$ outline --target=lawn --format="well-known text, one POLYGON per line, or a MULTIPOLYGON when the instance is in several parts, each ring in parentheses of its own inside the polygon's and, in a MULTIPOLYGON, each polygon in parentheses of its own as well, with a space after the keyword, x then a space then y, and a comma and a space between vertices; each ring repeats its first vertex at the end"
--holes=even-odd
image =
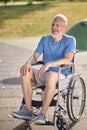
POLYGON ((69 28, 73 25, 79 21, 87 18, 87 2, 67 2, 63 3, 57 2, 55 3, 46 4, 22 5, 4 6, 0 6, 0 37, 6 38, 7 37, 11 38, 14 37, 39 37, 44 34, 50 33, 50 27, 52 19, 56 14, 61 13, 62 13, 67 16, 69 20, 69 24, 68 28, 69 28))

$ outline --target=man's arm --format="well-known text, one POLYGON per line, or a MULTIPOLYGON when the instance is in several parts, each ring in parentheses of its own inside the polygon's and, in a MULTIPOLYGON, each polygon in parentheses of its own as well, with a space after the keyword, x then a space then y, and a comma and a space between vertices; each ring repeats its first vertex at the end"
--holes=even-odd
POLYGON ((70 52, 69 52, 65 54, 65 57, 59 60, 58 60, 51 62, 47 63, 50 64, 50 67, 54 67, 62 65, 68 65, 72 62, 74 55, 74 53, 70 52))
POLYGON ((29 58, 25 64, 31 64, 31 65, 36 63, 38 58, 40 57, 40 53, 36 52, 34 52, 34 54, 30 57, 29 58))
POLYGON ((50 62, 49 62, 40 68, 39 73, 38 71, 38 76, 41 77, 44 73, 46 71, 51 67, 56 67, 62 65, 70 65, 70 64, 73 59, 74 53, 70 52, 69 52, 65 54, 65 57, 59 60, 54 61, 50 62))
POLYGON ((20 71, 21 75, 26 75, 27 73, 27 72, 31 71, 32 68, 31 65, 36 63, 38 58, 39 58, 40 54, 36 52, 27 60, 27 62, 21 67, 20 71))

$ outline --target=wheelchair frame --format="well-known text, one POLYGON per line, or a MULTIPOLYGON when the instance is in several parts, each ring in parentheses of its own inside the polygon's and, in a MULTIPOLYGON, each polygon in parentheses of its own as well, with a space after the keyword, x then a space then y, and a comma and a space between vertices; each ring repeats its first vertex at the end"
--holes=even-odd
MULTIPOLYGON (((75 125, 80 119, 82 114, 83 114, 85 106, 86 98, 86 89, 85 84, 83 79, 80 75, 76 75, 75 72, 75 67, 73 62, 72 64, 68 66, 64 66, 60 67, 59 72, 59 76, 60 74, 62 69, 64 69, 71 68, 72 72, 72 74, 69 74, 71 75, 65 77, 65 79, 61 80, 59 80, 57 89, 57 93, 54 96, 50 105, 51 106, 55 106, 54 114, 53 116, 53 120, 52 122, 48 121, 46 121, 46 125, 50 125, 54 126, 55 124, 55 118, 56 120, 56 125, 59 130, 68 130, 72 128, 74 124, 75 125), (63 98, 64 102, 65 104, 66 102, 66 111, 60 104, 60 95, 63 98), (64 86, 64 88, 61 87, 64 86), (54 98, 57 97, 57 99, 54 98)), ((32 123, 37 115, 37 114, 39 110, 42 105, 42 101, 40 101, 33 99, 32 101, 32 105, 35 109, 34 110, 34 117, 31 121, 27 120, 26 119, 26 123, 32 123)), ((35 90, 40 89, 38 90, 42 89, 42 91, 44 90, 44 86, 40 86, 34 90, 36 91, 36 93, 36 95, 40 95, 43 93, 40 91, 38 91, 35 90)), ((22 103, 20 107, 21 110, 24 107, 25 103, 24 99, 23 97, 22 103)), ((37 65, 42 64, 42 61, 38 61, 35 65, 37 65)), ((60 76, 59 77, 60 79, 60 76)))

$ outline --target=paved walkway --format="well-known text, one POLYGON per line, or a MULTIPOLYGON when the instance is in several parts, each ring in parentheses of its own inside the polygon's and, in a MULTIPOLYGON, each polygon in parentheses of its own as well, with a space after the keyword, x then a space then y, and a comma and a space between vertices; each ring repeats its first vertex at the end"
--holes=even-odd
MULTIPOLYGON (((3 43, 0 40, 0 130, 26 130, 26 128, 24 127, 22 127, 23 121, 16 119, 15 119, 10 116, 11 112, 19 109, 21 100, 22 100, 22 93, 20 83, 20 72, 19 74, 20 67, 28 58, 30 54, 31 56, 32 50, 27 49, 14 46, 3 43), (22 125, 19 125, 20 124, 22 125)), ((76 62, 75 60, 76 66, 76 72, 82 75, 84 78, 87 87, 87 52, 83 52, 76 55, 76 62)), ((84 113, 80 122, 75 125, 72 129, 73 130, 87 130, 87 103, 86 106, 84 113)), ((51 130, 57 130, 57 128, 55 126, 54 128, 51 126, 36 126, 33 124, 31 125, 32 129, 33 130, 46 130, 44 129, 51 130)), ((47 112, 47 117, 50 119, 52 119, 52 113, 53 109, 49 109, 48 114, 47 112)), ((31 130, 31 128, 27 129, 30 130, 31 130)))

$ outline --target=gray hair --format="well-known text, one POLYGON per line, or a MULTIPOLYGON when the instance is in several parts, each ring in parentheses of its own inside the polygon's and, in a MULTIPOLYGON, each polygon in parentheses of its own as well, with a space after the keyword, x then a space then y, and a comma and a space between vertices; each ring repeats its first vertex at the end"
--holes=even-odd
POLYGON ((66 16, 62 14, 60 14, 56 15, 53 19, 54 20, 59 18, 63 20, 65 25, 69 24, 68 23, 68 20, 66 16))

